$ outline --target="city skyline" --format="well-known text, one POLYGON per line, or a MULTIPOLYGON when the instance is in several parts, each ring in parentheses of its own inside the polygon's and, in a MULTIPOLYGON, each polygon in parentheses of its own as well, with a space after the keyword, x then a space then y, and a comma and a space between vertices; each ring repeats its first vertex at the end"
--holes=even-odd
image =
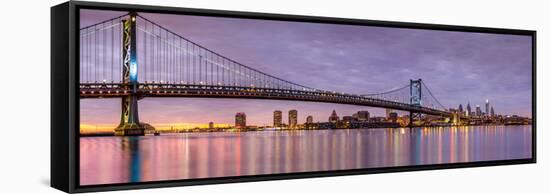
MULTIPOLYGON (((295 82, 315 88, 358 94, 380 92, 404 85, 411 79, 421 78, 430 84, 430 88, 447 108, 456 108, 460 104, 479 101, 471 106, 483 105, 483 100, 488 98, 499 114, 515 114, 531 117, 531 38, 522 36, 406 29, 354 26, 251 20, 160 14, 142 14, 146 17, 202 45, 213 48, 218 52, 252 67, 295 82)), ((303 123, 308 115, 323 114, 336 108, 337 112, 350 113, 360 110, 367 110, 377 116, 385 110, 377 108, 321 103, 283 101, 211 99, 166 99, 145 99, 140 101, 141 119, 152 124, 159 123, 193 121, 206 124, 215 118, 226 119, 225 115, 232 115, 236 112, 247 112, 249 122, 267 122, 273 118, 265 120, 275 109, 283 111, 283 119, 290 109, 303 110, 304 114, 298 113, 298 123, 303 123), (265 110, 265 118, 252 118, 254 112, 260 113, 265 110), (209 117, 204 123, 200 117, 209 117), (217 107, 208 113, 209 107, 217 107)), ((81 123, 109 123, 118 124, 120 117, 120 99, 102 99, 100 100, 81 100, 81 123)), ((81 27, 122 14, 124 12, 97 11, 82 10, 81 27)))
MULTIPOLYGON (((325 108, 326 111, 321 110, 313 112, 303 112, 296 108, 280 109, 282 108, 270 110, 268 106, 263 109, 247 108, 243 107, 239 110, 253 110, 252 115, 244 111, 234 112, 232 114, 220 114, 212 117, 204 116, 205 114, 196 114, 196 117, 184 119, 176 115, 164 118, 165 122, 153 123, 147 122, 162 130, 173 129, 213 128, 211 126, 212 123, 216 128, 226 128, 230 127, 243 128, 247 126, 270 127, 276 127, 287 126, 292 129, 299 125, 304 124, 308 122, 308 117, 312 117, 313 123, 324 122, 330 122, 331 118, 331 114, 337 113, 337 120, 342 120, 346 117, 389 118, 391 113, 397 113, 398 117, 408 116, 408 112, 404 111, 379 108, 366 107, 353 105, 346 105, 332 110, 325 108), (236 119, 237 115, 244 115, 244 124, 238 127, 236 119), (294 127, 290 126, 291 120, 291 111, 296 111, 296 121, 294 127), (370 111, 377 108, 376 114, 370 111), (182 122, 186 120, 191 120, 195 122, 182 122)), ((106 132, 111 131, 116 124, 113 124, 117 118, 112 118, 112 121, 105 123, 100 123, 95 125, 81 122, 81 129, 95 131, 106 132)), ((477 106, 471 110, 470 116, 495 116, 497 115, 504 116, 517 116, 515 115, 505 115, 494 112, 494 115, 490 112, 494 110, 492 105, 489 113, 482 111, 481 106, 477 106)), ((316 102, 299 102, 301 107, 307 110, 308 106, 302 103, 318 104, 316 102)), ((149 117, 153 115, 141 115, 147 119, 155 120, 155 117, 149 117)), ((468 110, 459 111, 459 109, 451 108, 460 112, 465 115, 468 110)), ((235 99, 216 99, 221 100, 235 101, 235 99)), ((275 100, 263 100, 266 101, 277 101, 275 100)), ((205 110, 206 114, 210 110, 205 110)), ((325 104, 332 104, 330 103, 322 103, 325 104)))

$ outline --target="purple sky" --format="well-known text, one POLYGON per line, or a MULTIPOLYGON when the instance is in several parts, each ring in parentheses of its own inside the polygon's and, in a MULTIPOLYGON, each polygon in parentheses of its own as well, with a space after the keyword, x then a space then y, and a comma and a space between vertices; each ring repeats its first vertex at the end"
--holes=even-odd
MULTIPOLYGON (((275 76, 297 83, 314 88, 359 94, 382 92, 407 84, 410 79, 422 78, 443 105, 456 108, 460 102, 465 106, 469 100, 473 108, 478 104, 483 106, 485 99, 489 99, 497 114, 517 114, 527 116, 531 116, 531 38, 527 36, 439 31, 342 25, 257 20, 139 13, 143 16, 188 39, 241 63, 275 76)), ((272 111, 278 109, 283 111, 283 120, 287 122, 288 109, 297 109, 300 123, 305 122, 306 115, 313 115, 315 121, 326 121, 332 109, 336 109, 340 116, 350 114, 359 110, 368 110, 378 115, 383 114, 381 109, 366 107, 332 104, 288 101, 166 98, 147 98, 139 102, 140 120, 153 123, 176 122, 204 123, 211 121, 218 123, 234 123, 234 112, 246 112, 250 124, 272 124, 272 111)), ((120 120, 120 99, 81 100, 81 123, 116 123, 120 120)), ((81 12, 81 27, 121 15, 124 12, 96 11, 86 10, 81 12)))

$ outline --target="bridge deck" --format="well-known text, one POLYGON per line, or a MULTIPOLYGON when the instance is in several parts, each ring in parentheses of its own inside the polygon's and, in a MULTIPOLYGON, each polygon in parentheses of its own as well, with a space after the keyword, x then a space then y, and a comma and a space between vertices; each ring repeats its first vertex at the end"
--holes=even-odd
MULTIPOLYGON (((383 108, 387 108, 405 111, 410 111, 433 115, 451 116, 450 112, 427 107, 416 106, 404 103, 349 94, 332 92, 319 90, 299 90, 279 89, 248 87, 232 86, 210 85, 169 84, 147 83, 141 83, 136 89, 135 94, 141 98, 148 97, 194 97, 217 98, 243 98, 302 101, 319 102, 356 105, 383 108)), ((80 98, 103 98, 122 97, 132 94, 132 89, 126 85, 114 83, 95 83, 93 84, 80 84, 80 98)))

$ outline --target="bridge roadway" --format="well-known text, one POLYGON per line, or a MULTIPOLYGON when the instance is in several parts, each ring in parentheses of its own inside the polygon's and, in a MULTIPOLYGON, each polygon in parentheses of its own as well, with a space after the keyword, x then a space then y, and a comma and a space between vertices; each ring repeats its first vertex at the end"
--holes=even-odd
MULTIPOLYGON (((281 100, 304 101, 344 104, 384 108, 434 115, 439 115, 448 117, 453 116, 451 112, 425 107, 416 106, 405 103, 387 100, 373 98, 357 95, 318 90, 275 89, 271 88, 246 87, 240 86, 204 85, 179 84, 161 83, 140 83, 136 89, 136 94, 139 98, 150 97, 194 97, 217 98, 241 98, 264 99, 281 100)), ((110 98, 114 97, 119 98, 132 94, 132 88, 128 85, 120 83, 80 83, 80 98, 110 98)))

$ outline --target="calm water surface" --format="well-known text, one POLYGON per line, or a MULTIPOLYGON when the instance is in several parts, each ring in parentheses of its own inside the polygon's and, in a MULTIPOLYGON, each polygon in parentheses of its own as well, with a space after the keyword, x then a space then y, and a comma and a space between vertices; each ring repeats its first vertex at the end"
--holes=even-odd
POLYGON ((531 158, 531 126, 476 126, 470 127, 420 128, 328 130, 308 131, 287 131, 204 133, 166 134, 159 136, 127 137, 80 137, 80 184, 84 185, 199 178, 314 171, 414 165, 495 160, 531 158))

